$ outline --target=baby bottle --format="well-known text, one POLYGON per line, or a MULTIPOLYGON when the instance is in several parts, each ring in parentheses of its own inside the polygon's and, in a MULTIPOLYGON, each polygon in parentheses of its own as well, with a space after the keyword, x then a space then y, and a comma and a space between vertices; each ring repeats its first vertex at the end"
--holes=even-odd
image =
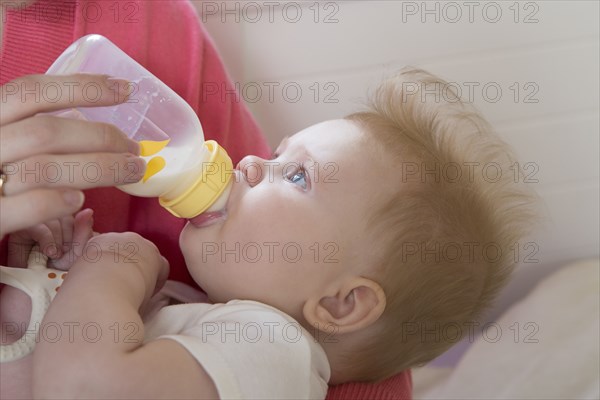
POLYGON ((91 73, 108 75, 129 80, 132 86, 132 92, 126 102, 114 106, 98 107, 82 107, 58 114, 67 117, 110 123, 118 127, 130 138, 140 143, 141 153, 147 164, 144 178, 137 183, 120 186, 121 190, 133 195, 145 197, 158 197, 160 204, 174 215, 181 218, 193 218, 207 211, 219 211, 225 206, 232 184, 233 163, 223 148, 214 141, 204 141, 203 130, 194 110, 171 89, 102 35, 93 34, 82 37, 67 48, 48 70, 46 74, 61 75, 80 73, 91 73))

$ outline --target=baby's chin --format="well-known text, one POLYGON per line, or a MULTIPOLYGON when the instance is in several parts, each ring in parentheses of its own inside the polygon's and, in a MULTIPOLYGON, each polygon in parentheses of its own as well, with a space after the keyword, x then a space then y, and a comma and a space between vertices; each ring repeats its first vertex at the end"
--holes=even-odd
POLYGON ((222 277, 216 276, 217 271, 213 270, 210 272, 206 269, 215 268, 215 266, 200 265, 191 261, 188 264, 186 258, 186 265, 188 265, 188 270, 193 279, 206 294, 211 303, 226 303, 234 298, 227 297, 227 290, 223 290, 219 283, 222 277))
POLYGON ((200 229, 196 228, 188 223, 181 232, 179 238, 179 247, 184 257, 187 268, 191 275, 198 284, 203 287, 199 280, 201 278, 202 270, 205 270, 216 267, 211 264, 215 257, 215 248, 218 248, 220 228, 216 225, 200 229))

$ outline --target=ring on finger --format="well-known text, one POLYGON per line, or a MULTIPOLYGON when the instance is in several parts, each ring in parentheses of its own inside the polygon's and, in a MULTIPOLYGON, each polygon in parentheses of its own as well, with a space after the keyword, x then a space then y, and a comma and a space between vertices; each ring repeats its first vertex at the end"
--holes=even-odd
POLYGON ((0 197, 3 197, 4 195, 4 188, 7 182, 7 175, 1 172, 0 170, 0 197))

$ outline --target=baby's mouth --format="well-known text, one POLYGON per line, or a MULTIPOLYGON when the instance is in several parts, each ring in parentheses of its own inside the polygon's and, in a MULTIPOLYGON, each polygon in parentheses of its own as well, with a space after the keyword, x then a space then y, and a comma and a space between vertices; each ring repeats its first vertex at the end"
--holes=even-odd
POLYGON ((189 219, 189 221, 194 227, 199 228, 203 228, 219 222, 224 221, 227 217, 227 213, 226 209, 217 211, 210 212, 206 212, 199 215, 193 218, 189 219))
MULTIPOLYGON (((214 211, 207 211, 193 218, 189 219, 189 221, 194 227, 199 228, 203 228, 212 225, 216 223, 225 221, 228 217, 228 213, 227 211, 230 205, 230 201, 232 197, 233 188, 232 186, 229 192, 227 200, 222 209, 214 211)), ((236 175, 232 178, 235 180, 230 183, 235 184, 237 177, 236 175)), ((214 205, 210 207, 214 207, 214 205)))
MULTIPOLYGON (((233 191, 233 186, 225 205, 223 209, 215 211, 211 211, 205 212, 195 217, 188 220, 194 227, 199 228, 203 228, 216 223, 225 221, 228 216, 227 210, 229 209, 232 197, 233 191)), ((233 181, 231 183, 235 185, 244 180, 243 174, 238 170, 234 170, 235 176, 232 177, 233 181)))

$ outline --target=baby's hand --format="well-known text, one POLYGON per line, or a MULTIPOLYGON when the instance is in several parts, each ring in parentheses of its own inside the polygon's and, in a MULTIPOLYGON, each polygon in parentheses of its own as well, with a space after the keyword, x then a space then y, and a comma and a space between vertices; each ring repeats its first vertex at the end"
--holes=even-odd
POLYGON ((54 220, 11 234, 9 238, 8 265, 12 267, 25 267, 33 245, 37 243, 42 253, 49 257, 48 267, 64 270, 68 270, 81 255, 86 244, 93 235, 93 211, 89 209, 83 209, 73 216, 69 216, 54 220))
POLYGON ((159 291, 166 281, 169 273, 169 263, 160 253, 158 249, 152 242, 133 232, 125 232, 123 233, 107 233, 94 236, 87 244, 96 253, 100 252, 99 260, 104 263, 105 268, 117 267, 113 271, 117 273, 125 268, 136 268, 140 272, 132 282, 140 282, 139 277, 143 277, 143 285, 136 285, 139 291, 132 287, 133 291, 139 293, 139 299, 140 305, 145 305, 152 295, 159 291))

